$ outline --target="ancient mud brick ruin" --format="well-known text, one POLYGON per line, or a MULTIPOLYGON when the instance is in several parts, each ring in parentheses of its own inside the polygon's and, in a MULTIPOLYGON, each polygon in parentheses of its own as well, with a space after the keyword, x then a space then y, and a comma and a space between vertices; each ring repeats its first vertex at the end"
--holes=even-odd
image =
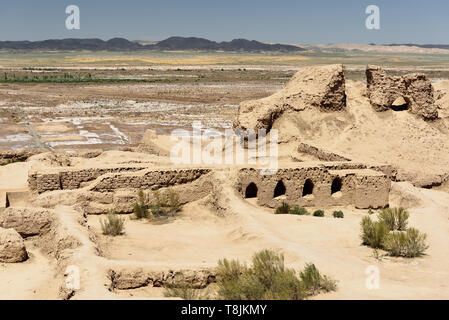
MULTIPOLYGON (((29 174, 29 187, 35 193, 57 190, 69 190, 82 188, 88 196, 103 195, 102 204, 114 205, 121 201, 115 191, 120 190, 132 190, 134 195, 137 189, 152 190, 174 186, 189 186, 188 193, 202 195, 214 192, 212 186, 215 182, 213 176, 215 171, 224 170, 237 179, 235 188, 245 198, 256 198, 259 205, 271 207, 279 206, 284 200, 291 205, 325 207, 353 205, 358 208, 381 208, 388 205, 392 170, 390 166, 380 166, 357 163, 345 157, 319 148, 303 141, 298 141, 298 151, 309 155, 320 161, 294 162, 282 165, 277 172, 271 175, 261 175, 259 168, 251 166, 234 168, 219 167, 207 168, 167 168, 157 167, 149 168, 141 165, 92 168, 58 167, 31 170, 29 174)), ((284 89, 266 98, 242 102, 234 123, 235 129, 263 129, 270 130, 276 120, 286 112, 299 112, 313 109, 313 112, 345 112, 346 103, 344 65, 330 65, 302 69, 295 74, 284 89)), ((426 119, 433 119, 438 116, 433 100, 433 90, 430 82, 425 75, 415 74, 402 77, 390 77, 382 69, 375 67, 368 67, 366 72, 368 83, 368 95, 373 106, 379 111, 387 110, 393 105, 396 99, 403 98, 410 110, 426 119)), ((96 213, 101 207, 88 209, 96 213)))
POLYGON ((259 171, 252 168, 239 170, 239 180, 238 189, 244 198, 256 198, 259 205, 266 206, 274 208, 287 201, 290 205, 322 207, 353 205, 358 208, 382 208, 388 205, 391 180, 385 173, 371 169, 366 169, 362 164, 348 169, 336 163, 318 164, 319 165, 306 164, 296 167, 278 169, 278 173, 271 175, 261 175, 259 171))
POLYGON ((402 99, 405 103, 404 108, 408 109, 411 113, 417 114, 426 120, 433 120, 438 118, 437 107, 434 102, 433 88, 431 82, 425 74, 414 73, 403 76, 389 76, 382 68, 374 66, 367 66, 366 72, 367 82, 367 94, 372 106, 378 111, 382 111, 389 110, 397 99, 402 99))
POLYGON ((211 171, 208 169, 170 169, 168 168, 150 169, 140 166, 117 166, 117 167, 89 168, 78 169, 70 167, 60 167, 34 171, 30 172, 28 179, 30 190, 34 192, 41 193, 48 191, 77 189, 83 186, 90 182, 88 188, 90 191, 103 192, 110 192, 117 189, 136 188, 147 188, 154 189, 191 182, 197 179, 202 175, 211 171))
POLYGON ((317 108, 322 111, 335 111, 345 109, 346 103, 344 65, 334 65, 306 68, 296 73, 283 89, 268 97, 256 100, 245 101, 240 104, 238 114, 234 122, 234 128, 243 130, 250 129, 261 129, 270 130, 274 121, 287 110, 301 111, 307 108, 317 108))
MULTIPOLYGON (((347 161, 325 162, 293 164, 289 166, 280 168, 275 174, 267 175, 262 175, 259 168, 248 167, 240 168, 237 175, 238 182, 235 188, 246 198, 257 197, 259 205, 271 207, 275 207, 286 201, 293 205, 308 206, 324 206, 322 207, 353 205, 359 208, 380 208, 388 205, 388 196, 390 188, 391 168, 387 166, 373 166, 347 161)), ((90 175, 90 183, 85 187, 86 192, 100 193, 104 195, 112 193, 118 190, 141 189, 153 190, 172 186, 187 185, 200 179, 213 179, 209 174, 217 170, 227 170, 218 168, 201 168, 179 169, 157 168, 134 171, 120 171, 121 168, 98 168, 92 171, 97 173, 111 170, 95 178, 95 174, 90 175)), ((85 169, 77 171, 69 167, 54 168, 52 172, 34 172, 29 176, 30 188, 34 191, 40 193, 56 190, 67 190, 74 189, 86 182, 85 169), (68 177, 73 180, 71 184, 63 182, 68 177)), ((192 193, 204 194, 204 182, 196 186, 198 190, 192 184, 188 191, 192 193)), ((210 186, 206 192, 213 192, 210 186)))

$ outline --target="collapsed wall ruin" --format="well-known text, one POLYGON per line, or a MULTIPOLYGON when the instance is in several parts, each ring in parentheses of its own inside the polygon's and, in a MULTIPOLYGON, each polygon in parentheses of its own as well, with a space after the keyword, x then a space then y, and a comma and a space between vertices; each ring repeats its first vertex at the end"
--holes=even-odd
POLYGON ((404 105, 404 109, 408 109, 412 113, 416 114, 427 120, 433 120, 438 118, 438 114, 437 107, 434 100, 434 91, 431 82, 425 74, 415 73, 402 76, 390 76, 382 68, 374 66, 367 66, 366 70, 367 84, 367 95, 373 108, 377 111, 383 111, 390 110, 396 101, 403 101, 404 105))
MULTIPOLYGON (((352 205, 361 208, 380 208, 388 205, 388 194, 393 170, 387 166, 371 166, 354 163, 348 158, 319 148, 306 141, 298 141, 297 151, 308 154, 321 161, 332 161, 328 162, 309 163, 301 162, 282 167, 273 175, 260 176, 258 168, 252 167, 239 168, 237 190, 244 196, 256 194, 260 205, 275 207, 286 199, 291 205, 312 206, 329 206, 352 205)), ((234 129, 264 129, 269 131, 276 120, 287 112, 300 112, 310 108, 321 112, 344 112, 346 107, 345 69, 342 64, 304 68, 297 72, 283 89, 268 97, 257 100, 245 101, 241 103, 234 123, 234 129)), ((60 167, 42 170, 32 170, 29 175, 29 187, 35 193, 57 190, 70 190, 86 187, 86 192, 101 193, 111 193, 120 189, 155 189, 191 183, 220 168, 187 168, 179 169, 125 165, 112 167, 92 168, 60 167)), ((368 66, 366 71, 368 97, 376 111, 388 110, 398 98, 403 98, 410 111, 421 116, 427 120, 435 119, 438 115, 433 100, 433 88, 426 76, 421 74, 415 74, 398 77, 389 76, 380 68, 368 66)))
MULTIPOLYGON (((336 161, 334 162, 304 162, 281 167, 276 173, 266 175, 260 174, 260 168, 252 167, 243 167, 238 169, 236 189, 246 198, 257 197, 259 205, 271 207, 276 207, 284 201, 302 206, 320 206, 327 207, 334 206, 353 205, 359 208, 380 208, 388 205, 388 197, 392 172, 391 167, 387 166, 376 166, 347 161, 336 161)), ((201 178, 207 179, 209 173, 220 170, 230 170, 223 168, 194 168, 180 169, 158 168, 146 169, 134 172, 130 171, 120 172, 109 167, 110 173, 106 173, 91 181, 85 188, 86 192, 102 194, 102 203, 115 204, 113 195, 109 202, 105 200, 107 195, 119 190, 134 189, 142 189, 155 190, 160 188, 187 185, 197 181, 201 178)), ((76 181, 70 186, 60 182, 67 176, 66 172, 72 172, 71 177, 80 180, 84 179, 84 175, 73 175, 74 169, 69 167, 54 168, 52 173, 40 172, 32 172, 30 179, 30 186, 40 193, 56 190, 71 190, 73 185, 81 185, 80 181, 76 181), (43 184, 36 184, 37 178, 43 184)), ((199 183, 187 189, 189 193, 205 196, 205 192, 212 192, 212 187, 199 183), (194 191, 195 186, 199 189, 194 191)), ((87 211, 93 213, 98 213, 95 209, 89 207, 87 211)))
POLYGON ((35 169, 30 170, 28 177, 28 183, 31 191, 39 193, 55 190, 64 190, 77 189, 83 186, 84 183, 92 181, 104 174, 116 172, 139 171, 147 168, 146 166, 132 165, 120 165, 116 166, 109 166, 94 168, 59 167, 40 169, 35 170, 35 169))
POLYGON ((346 105, 344 66, 340 64, 336 65, 332 65, 306 68, 297 72, 286 85, 283 89, 268 97, 256 100, 245 101, 240 103, 238 113, 234 123, 234 128, 244 130, 251 129, 256 130, 261 129, 270 130, 275 120, 287 110, 301 111, 307 108, 317 108, 322 111, 336 111, 344 109, 346 105))
MULTIPOLYGON (((263 129, 269 131, 272 127, 275 121, 287 111, 300 112, 309 108, 314 108, 321 112, 338 111, 345 110, 346 104, 345 69, 343 65, 314 66, 302 69, 293 76, 284 88, 270 96, 260 99, 241 102, 233 125, 235 129, 246 130, 250 129, 254 130, 263 129)), ((378 112, 389 110, 399 101, 403 101, 404 108, 426 120, 433 120, 438 118, 438 113, 434 98, 434 90, 430 81, 425 74, 415 73, 402 76, 390 76, 382 68, 374 66, 367 66, 366 70, 367 84, 367 95, 373 108, 378 112)))
POLYGON ((275 208, 286 202, 291 205, 296 205, 304 207, 325 207, 353 205, 357 208, 382 208, 388 206, 391 180, 386 174, 372 169, 356 168, 346 169, 334 165, 334 169, 325 165, 318 165, 305 164, 301 166, 279 169, 274 175, 261 175, 259 171, 252 168, 247 168, 239 170, 239 180, 237 188, 244 198, 257 198, 258 205, 275 208))
POLYGON ((85 168, 79 169, 72 167, 62 167, 39 169, 30 171, 28 178, 29 187, 32 192, 40 193, 57 190, 72 190, 85 186, 89 182, 93 183, 89 187, 89 191, 104 192, 108 192, 123 188, 148 188, 155 189, 194 181, 211 170, 207 169, 175 169, 165 168, 148 169, 144 166, 113 166, 94 168, 85 168))

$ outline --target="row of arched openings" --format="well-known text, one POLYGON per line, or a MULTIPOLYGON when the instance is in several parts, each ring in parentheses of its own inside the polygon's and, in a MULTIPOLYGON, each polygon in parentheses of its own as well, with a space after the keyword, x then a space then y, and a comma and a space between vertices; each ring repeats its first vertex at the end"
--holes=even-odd
MULTIPOLYGON (((277 198, 286 194, 286 188, 284 182, 281 180, 279 180, 276 185, 273 194, 273 198, 277 198)), ((257 185, 252 181, 247 187, 245 191, 245 198, 256 198, 258 191, 257 185)), ((314 188, 314 182, 310 179, 306 179, 303 188, 302 197, 308 196, 313 194, 314 188)), ((336 177, 332 182, 331 187, 331 195, 341 191, 342 186, 342 182, 340 178, 336 177)))

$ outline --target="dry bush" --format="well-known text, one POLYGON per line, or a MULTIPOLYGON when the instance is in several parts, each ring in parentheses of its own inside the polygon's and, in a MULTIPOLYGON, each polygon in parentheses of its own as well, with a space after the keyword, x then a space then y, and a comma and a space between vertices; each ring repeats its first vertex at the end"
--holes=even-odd
POLYGON ((389 252, 391 256, 400 256, 408 258, 418 257, 423 255, 428 248, 425 242, 427 235, 419 232, 416 228, 410 228, 405 232, 401 231, 393 232, 386 236, 384 240, 383 245, 384 249, 389 252))
POLYGON ((321 292, 326 292, 335 291, 337 286, 335 281, 325 275, 321 275, 317 268, 313 265, 315 264, 307 263, 304 270, 300 272, 300 277, 309 296, 310 295, 315 295, 321 292))
POLYGON ((361 237, 362 239, 362 243, 376 249, 377 248, 382 248, 382 244, 384 237, 389 233, 389 229, 386 223, 382 221, 373 222, 369 216, 362 217, 361 225, 362 233, 361 237))
POLYGON ((218 284, 218 294, 221 299, 232 300, 300 300, 322 291, 336 290, 336 282, 325 276, 322 276, 314 266, 309 263, 301 273, 299 278, 295 271, 284 266, 284 256, 269 250, 262 250, 254 255, 252 261, 252 266, 248 267, 241 264, 236 260, 229 261, 225 259, 219 261, 217 273, 219 275, 218 284))
POLYGON ((158 216, 173 216, 181 210, 181 206, 179 198, 179 193, 171 188, 161 192, 160 190, 153 191, 153 198, 154 198, 153 202, 149 207, 153 215, 158 216))
POLYGON ((282 202, 281 206, 280 206, 275 210, 275 214, 288 214, 290 210, 290 207, 288 203, 284 202, 282 202))
POLYGON ((186 300, 199 300, 200 296, 197 290, 191 287, 184 283, 180 282, 166 286, 163 293, 165 297, 177 297, 186 300))
POLYGON ((395 231, 396 230, 401 231, 405 231, 407 228, 409 213, 404 208, 400 207, 401 208, 387 208, 382 210, 379 214, 379 220, 385 222, 391 231, 395 231))
POLYGON ((100 221, 102 230, 104 235, 108 235, 115 236, 123 234, 125 219, 121 217, 111 210, 107 215, 107 218, 103 220, 102 218, 100 221))
POLYGON ((149 207, 147 203, 147 200, 142 190, 139 190, 138 195, 138 201, 135 203, 133 208, 134 216, 137 219, 148 218, 150 214, 149 210, 148 209, 149 207))

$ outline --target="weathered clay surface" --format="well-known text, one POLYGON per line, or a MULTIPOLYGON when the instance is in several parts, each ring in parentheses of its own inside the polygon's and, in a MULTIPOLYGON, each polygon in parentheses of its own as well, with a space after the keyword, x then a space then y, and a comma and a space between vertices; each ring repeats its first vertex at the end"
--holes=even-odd
POLYGON ((350 161, 349 157, 344 157, 340 155, 324 150, 316 146, 309 144, 304 143, 300 143, 298 147, 298 152, 305 153, 313 156, 317 158, 322 161, 350 161))
POLYGON ((158 287, 182 285, 197 289, 204 288, 209 284, 215 282, 216 276, 214 272, 206 269, 202 270, 184 270, 176 271, 172 270, 156 272, 139 269, 130 271, 126 270, 115 271, 111 270, 109 273, 112 288, 122 290, 133 289, 147 286, 158 287))
POLYGON ((25 261, 27 258, 27 253, 24 242, 21 236, 13 229, 8 229, 0 228, 0 262, 13 263, 25 261))
POLYGON ((434 100, 434 91, 431 82, 426 75, 417 73, 412 74, 408 74, 404 76, 390 76, 382 68, 374 66, 367 66, 366 72, 367 82, 367 95, 370 100, 371 104, 376 111, 384 111, 389 110, 395 101, 402 98, 406 103, 409 111, 420 116, 426 120, 433 120, 438 118, 437 106, 434 100))
POLYGON ((50 229, 51 223, 51 215, 49 211, 44 209, 37 208, 23 207, 9 207, 0 213, 0 227, 5 228, 12 228, 16 230, 21 236, 26 237, 36 235, 40 235, 46 232, 50 229))
POLYGON ((110 192, 117 189, 128 188, 138 189, 145 188, 155 190, 163 187, 167 187, 192 182, 211 171, 210 169, 161 169, 157 170, 149 169, 134 173, 112 173, 106 174, 100 177, 94 182, 90 188, 91 191, 100 192, 110 192))
POLYGON ((301 111, 307 108, 318 108, 323 111, 333 111, 342 110, 346 105, 344 66, 340 65, 317 66, 306 68, 297 72, 283 89, 268 97, 257 100, 244 101, 240 104, 238 114, 234 122, 234 127, 241 130, 252 129, 263 129, 267 130, 271 129, 273 123, 284 111, 289 110, 301 111))
POLYGON ((121 165, 123 166, 94 168, 78 169, 70 167, 53 168, 46 170, 34 170, 30 171, 28 179, 29 186, 31 190, 40 193, 47 191, 57 190, 76 189, 81 187, 83 183, 89 182, 94 180, 100 176, 107 173, 116 172, 136 171, 144 169, 146 168, 143 166, 137 166, 121 165))

